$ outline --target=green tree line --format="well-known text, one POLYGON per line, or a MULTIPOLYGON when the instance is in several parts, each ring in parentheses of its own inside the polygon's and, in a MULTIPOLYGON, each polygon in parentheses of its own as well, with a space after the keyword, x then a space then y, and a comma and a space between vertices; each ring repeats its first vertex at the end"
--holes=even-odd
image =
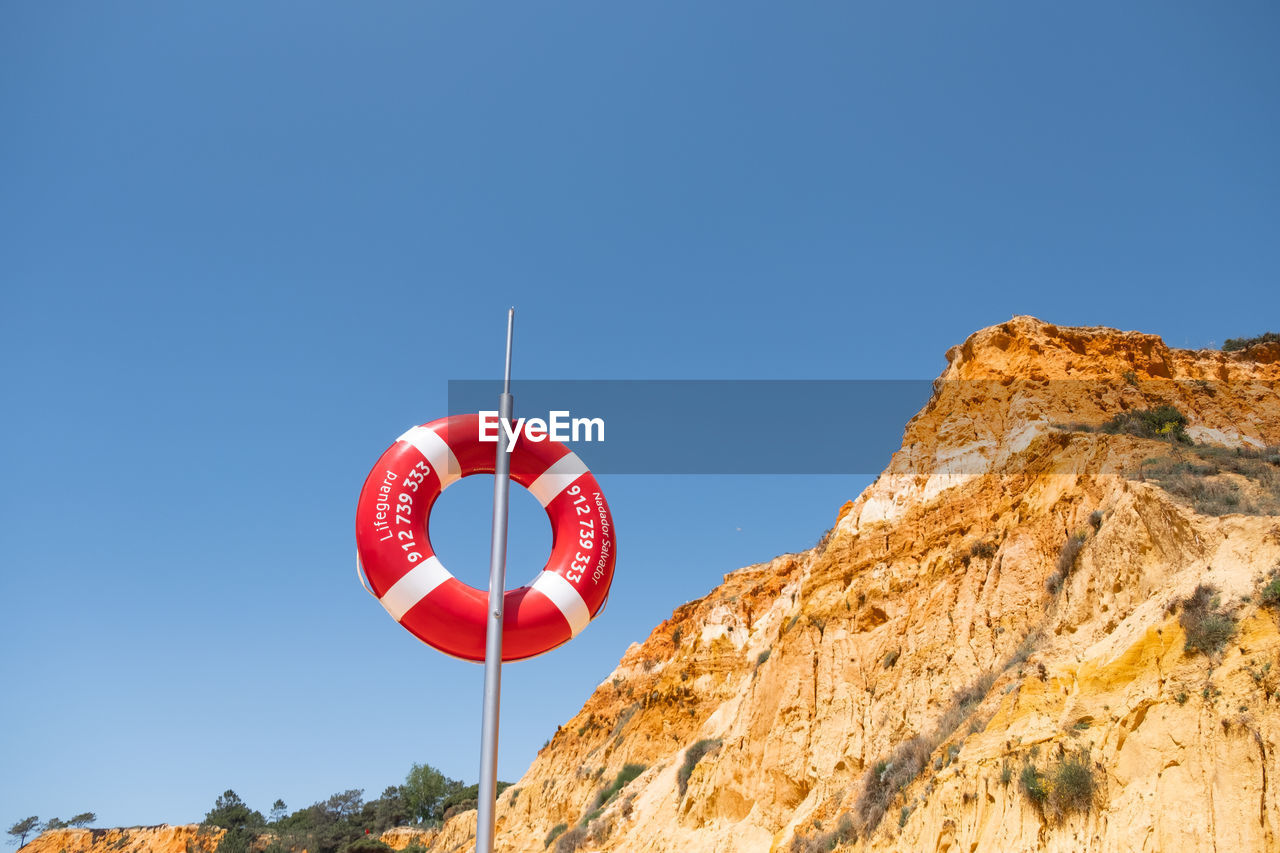
POLYGON ((13 842, 20 846, 25 844, 27 835, 32 833, 67 828, 80 828, 88 826, 96 821, 96 815, 92 812, 84 812, 65 820, 55 817, 41 823, 38 816, 31 816, 15 822, 8 830, 8 834, 13 837, 13 842))
MULTIPOLYGON (((271 836, 271 840, 261 853, 290 853, 304 849, 310 853, 361 853, 389 848, 377 839, 382 833, 396 826, 435 826, 459 812, 477 808, 478 786, 451 779, 430 765, 413 764, 402 785, 388 786, 377 799, 365 801, 361 789, 342 790, 325 800, 291 812, 282 800, 276 799, 267 817, 246 805, 232 789, 219 796, 202 822, 204 828, 221 828, 226 832, 217 844, 197 842, 187 853, 249 853, 252 842, 261 835, 271 836)), ((497 788, 500 794, 510 783, 498 781, 497 788)))

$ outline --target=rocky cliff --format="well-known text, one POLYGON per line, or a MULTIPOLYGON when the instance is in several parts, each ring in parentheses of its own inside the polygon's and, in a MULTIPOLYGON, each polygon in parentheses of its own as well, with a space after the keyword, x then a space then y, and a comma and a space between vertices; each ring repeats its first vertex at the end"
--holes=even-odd
MULTIPOLYGON (((842 510, 830 535, 817 547, 732 573, 709 596, 683 606, 626 654, 574 719, 562 726, 498 809, 500 850, 675 851, 871 850, 892 851, 1268 850, 1277 848, 1280 632, 1262 591, 1280 560, 1278 518, 1230 510, 1274 511, 1278 470, 1261 449, 1280 443, 1280 344, 1233 353, 1170 350, 1158 337, 1099 328, 1061 328, 1021 316, 955 346, 926 406, 906 427, 902 448, 875 483, 842 510), (1158 423, 1146 438, 1112 419, 1166 406, 1187 415, 1187 424, 1158 423), (1186 624, 1229 636, 1189 651, 1186 624), (1188 439, 1229 449, 1219 454, 1174 439, 1184 430, 1188 439)), ((475 826, 474 816, 445 825, 431 851, 464 850, 475 826)))
POLYGON ((157 826, 103 829, 59 829, 45 832, 22 848, 20 853, 193 853, 197 851, 213 851, 226 833, 219 828, 203 828, 197 825, 157 826))
MULTIPOLYGON (((1280 630, 1280 461, 1269 447, 1280 444, 1280 342, 1230 353, 1168 349, 1158 337, 1099 328, 1063 328, 1020 317, 979 332, 954 349, 926 407, 906 426, 902 447, 876 482, 840 510, 834 526, 816 547, 731 573, 707 597, 684 605, 625 655, 579 712, 556 732, 520 781, 498 798, 499 851, 700 851, 1178 851, 1279 849, 1280 630)), ((434 853, 470 850, 477 816, 469 811, 417 840, 434 853)), ((77 843, 33 849, 94 852, 77 843)))

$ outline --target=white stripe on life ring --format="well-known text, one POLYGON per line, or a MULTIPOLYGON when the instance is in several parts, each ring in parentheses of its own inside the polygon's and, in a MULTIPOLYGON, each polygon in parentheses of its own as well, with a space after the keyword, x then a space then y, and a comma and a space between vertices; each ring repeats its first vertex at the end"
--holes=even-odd
POLYGON ((397 622, 414 606, 452 576, 433 554, 421 562, 402 577, 380 598, 380 602, 397 622))
POLYGON ((460 466, 451 448, 437 432, 424 426, 415 426, 404 433, 397 440, 409 443, 421 452, 437 475, 440 481, 442 489, 461 478, 460 466))
POLYGON ((575 453, 570 452, 553 463, 528 489, 544 508, 559 494, 581 475, 587 473, 589 469, 575 453))
POLYGON ((531 586, 552 601, 564 616, 570 627, 573 638, 582 631, 591 620, 589 609, 577 589, 567 580, 556 572, 543 571, 531 586))

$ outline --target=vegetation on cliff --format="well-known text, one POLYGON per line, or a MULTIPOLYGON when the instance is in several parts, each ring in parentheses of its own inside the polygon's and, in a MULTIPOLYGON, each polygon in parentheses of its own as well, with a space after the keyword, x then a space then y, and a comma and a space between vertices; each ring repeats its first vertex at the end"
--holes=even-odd
MULTIPOLYGON (((245 803, 232 789, 220 795, 202 823, 202 828, 226 830, 216 841, 210 832, 192 853, 284 853, 304 850, 308 853, 350 853, 389 848, 377 838, 394 827, 438 825, 455 814, 476 808, 479 787, 448 778, 429 764, 413 764, 402 786, 388 786, 378 798, 366 802, 360 789, 341 791, 324 800, 288 814, 284 801, 276 800, 268 819, 245 803)), ((511 784, 498 782, 499 795, 511 784)))
POLYGON ((1258 336, 1247 338, 1227 338, 1221 349, 1226 352, 1243 350, 1258 344, 1267 342, 1280 341, 1280 334, 1269 331, 1258 336))

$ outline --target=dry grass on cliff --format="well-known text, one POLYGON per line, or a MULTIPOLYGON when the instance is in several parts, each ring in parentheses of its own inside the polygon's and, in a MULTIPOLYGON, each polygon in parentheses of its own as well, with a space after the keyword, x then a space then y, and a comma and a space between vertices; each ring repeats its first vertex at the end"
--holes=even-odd
POLYGON ((821 831, 821 825, 818 826, 819 831, 813 835, 805 836, 798 833, 794 836, 788 849, 789 853, 829 853, 844 844, 851 843, 855 840, 857 834, 852 820, 848 814, 841 816, 840 820, 834 829, 826 831, 821 831))
POLYGON ((861 830, 868 835, 878 827, 888 809, 900 792, 908 786, 926 766, 933 751, 950 737, 973 713, 987 695, 995 681, 997 672, 986 672, 971 684, 957 692, 935 728, 929 735, 918 735, 898 745, 887 758, 877 762, 863 777, 863 788, 853 807, 861 830))
POLYGON ((1081 551, 1086 543, 1088 536, 1087 531, 1080 531, 1067 538, 1061 548, 1057 559, 1055 572, 1047 579, 1046 585, 1050 592, 1056 593, 1075 569, 1081 551))
POLYGON ((1140 479, 1153 481, 1164 490, 1188 503, 1200 514, 1218 516, 1233 513, 1256 515, 1280 515, 1280 448, 1225 448, 1197 445, 1184 455, 1150 458, 1142 462, 1137 475, 1140 479))
POLYGON ((555 853, 575 853, 583 843, 587 841, 587 830, 583 827, 575 827, 575 828, 564 832, 560 834, 556 842, 555 853))
POLYGON ((1280 515, 1280 447, 1253 448, 1245 447, 1230 448, 1193 443, 1186 431, 1187 417, 1171 405, 1150 409, 1124 412, 1097 426, 1079 423, 1057 424, 1057 428, 1071 431, 1122 434, 1159 441, 1170 448, 1171 454, 1147 458, 1133 475, 1136 479, 1153 481, 1166 491, 1188 503, 1200 514, 1218 516, 1233 513, 1260 515, 1280 515))

